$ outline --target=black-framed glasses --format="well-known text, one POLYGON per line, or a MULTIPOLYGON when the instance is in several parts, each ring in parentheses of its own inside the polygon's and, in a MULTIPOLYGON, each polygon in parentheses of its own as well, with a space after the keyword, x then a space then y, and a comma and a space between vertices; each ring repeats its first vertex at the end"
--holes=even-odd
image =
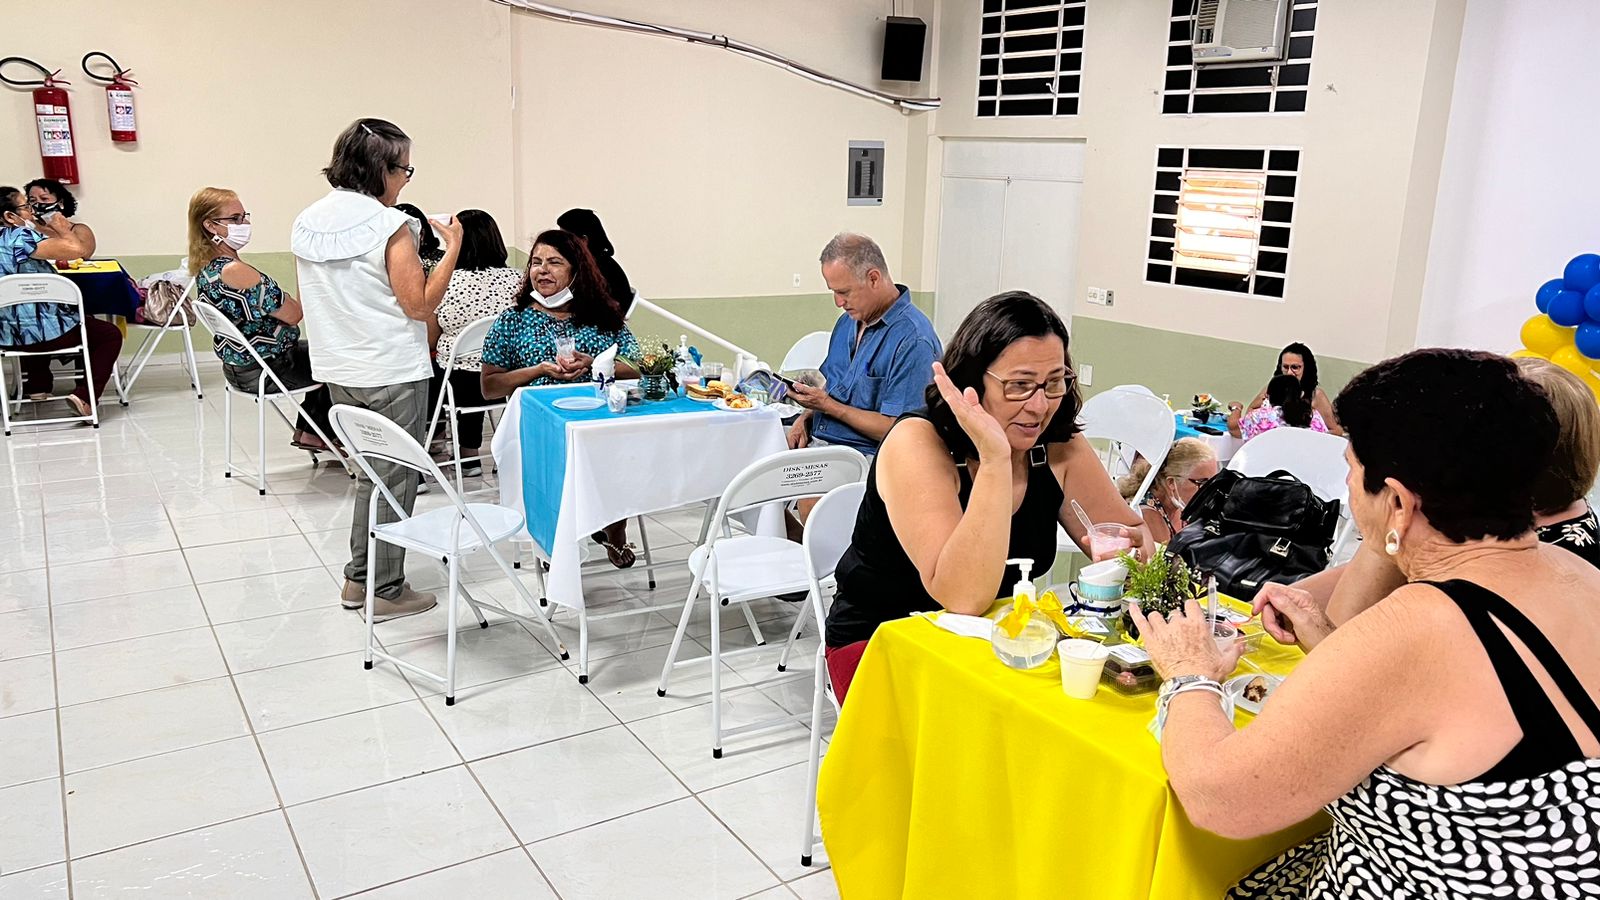
POLYGON ((409 165, 403 166, 393 166, 393 168, 404 172, 408 180, 412 178, 416 170, 415 166, 409 165))
POLYGON ((1053 376, 1042 383, 1027 379, 1003 379, 991 371, 986 370, 985 374, 999 382, 1002 388, 1002 395, 1006 400, 1019 402, 1028 400, 1037 392, 1042 389, 1048 399, 1056 399, 1065 396, 1077 375, 1070 371, 1062 375, 1053 376))
POLYGON ((248 224, 251 220, 251 214, 247 212, 243 212, 232 216, 215 218, 211 221, 237 225, 248 224))
POLYGON ((1207 483, 1209 479, 1189 478, 1184 479, 1196 487, 1202 487, 1207 483))

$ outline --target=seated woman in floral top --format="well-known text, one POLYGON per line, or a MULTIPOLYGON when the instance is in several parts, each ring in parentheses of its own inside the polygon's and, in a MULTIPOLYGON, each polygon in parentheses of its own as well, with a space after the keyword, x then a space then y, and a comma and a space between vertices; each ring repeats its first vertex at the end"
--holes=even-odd
MULTIPOLYGON (((506 397, 522 386, 586 382, 594 357, 616 344, 618 352, 615 374, 620 378, 637 377, 637 370, 625 361, 639 357, 639 343, 626 326, 619 304, 607 292, 606 282, 582 240, 567 231, 549 230, 538 235, 531 250, 526 277, 516 297, 515 307, 502 313, 486 337, 482 353, 481 394, 489 400, 506 397), (558 354, 558 340, 570 337, 576 349, 567 357, 558 354)), ((592 536, 607 549, 609 560, 620 569, 634 565, 636 555, 626 541, 626 522, 617 522, 592 536)))
POLYGON ((1268 384, 1265 401, 1259 406, 1246 412, 1242 411, 1239 403, 1231 404, 1228 420, 1229 431, 1232 437, 1250 439, 1263 432, 1282 427, 1298 427, 1324 433, 1329 431, 1323 416, 1302 394, 1299 379, 1292 375, 1275 376, 1268 384))
MULTIPOLYGON (((297 327, 303 317, 300 301, 283 292, 276 281, 242 260, 238 252, 250 241, 250 218, 235 191, 207 186, 196 193, 189 202, 189 269, 196 277, 196 297, 220 310, 239 330, 288 391, 316 383, 312 376, 308 348, 297 327)), ((291 444, 305 449, 325 450, 330 448, 311 426, 313 421, 324 436, 332 434, 328 418, 331 402, 326 388, 320 387, 301 396, 299 402, 305 413, 298 420, 291 444)), ((264 373, 245 347, 218 335, 213 348, 223 364, 224 374, 233 388, 254 395, 264 373)), ((267 393, 276 393, 276 386, 268 379, 267 393)))

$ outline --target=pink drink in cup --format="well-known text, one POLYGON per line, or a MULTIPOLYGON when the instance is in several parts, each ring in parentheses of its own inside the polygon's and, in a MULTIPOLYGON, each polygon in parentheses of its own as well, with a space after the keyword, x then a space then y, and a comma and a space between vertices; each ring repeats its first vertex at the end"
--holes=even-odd
POLYGON ((1091 560, 1095 562, 1115 558, 1123 552, 1131 550, 1133 529, 1120 524, 1109 523, 1093 525, 1088 534, 1088 540, 1091 560))

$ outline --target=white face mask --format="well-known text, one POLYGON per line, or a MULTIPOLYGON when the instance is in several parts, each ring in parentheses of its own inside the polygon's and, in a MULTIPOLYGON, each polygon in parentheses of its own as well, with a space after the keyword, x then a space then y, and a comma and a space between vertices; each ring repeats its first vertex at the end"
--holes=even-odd
POLYGON ((236 251, 241 249, 249 243, 251 236, 251 224, 234 224, 230 223, 226 225, 227 233, 225 237, 213 235, 213 243, 224 243, 236 251))
POLYGON ((1171 483, 1170 500, 1169 502, 1173 512, 1181 514, 1187 504, 1178 496, 1178 484, 1176 479, 1168 479, 1171 483))
POLYGON ((572 298, 572 293, 570 287, 563 289, 551 297, 539 297, 538 302, 545 307, 551 309, 558 309, 565 306, 572 298))

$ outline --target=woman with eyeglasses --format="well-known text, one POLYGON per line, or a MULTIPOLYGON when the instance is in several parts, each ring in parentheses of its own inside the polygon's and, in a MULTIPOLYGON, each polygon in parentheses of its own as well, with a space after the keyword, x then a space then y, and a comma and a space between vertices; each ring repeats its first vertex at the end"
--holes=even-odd
POLYGON ((1075 499, 1095 523, 1118 523, 1132 528, 1137 553, 1152 545, 1146 528, 1120 496, 1076 423, 1081 402, 1071 365, 1066 327, 1052 308, 1029 293, 1007 292, 982 301, 963 321, 934 368, 924 410, 906 414, 892 426, 872 464, 852 539, 836 570, 837 595, 826 620, 826 661, 836 694, 843 700, 867 642, 880 623, 930 609, 981 616, 1020 576, 1007 559, 1032 558, 1034 575, 1044 575, 1055 558, 1058 522, 1085 549, 1089 539, 1070 506, 1075 499))
MULTIPOLYGON (((251 219, 235 191, 208 186, 196 192, 188 205, 188 266, 196 281, 197 298, 217 308, 234 324, 285 388, 292 391, 315 383, 306 342, 301 339, 299 325, 303 318, 301 304, 272 278, 243 260, 239 254, 251 239, 251 219)), ((225 377, 235 389, 254 396, 265 373, 247 348, 218 335, 214 340, 214 350, 222 362, 225 377)), ((300 449, 329 450, 311 423, 331 438, 328 414, 330 403, 325 387, 303 394, 299 401, 306 414, 299 419, 291 443, 300 449)), ((269 394, 278 388, 268 379, 269 394)))
MULTIPOLYGON (((348 126, 336 139, 330 164, 322 171, 333 190, 300 213, 293 225, 291 238, 305 318, 310 330, 310 362, 315 379, 327 386, 332 402, 363 408, 383 415, 420 442, 425 439, 431 366, 426 324, 441 301, 456 264, 463 230, 456 220, 434 223, 446 246, 433 270, 425 272, 418 251, 419 224, 394 206, 415 173, 409 137, 392 122, 365 117, 348 126)), ((434 595, 415 592, 404 581, 404 549, 382 544, 376 560, 367 560, 368 504, 373 484, 362 479, 356 493, 341 606, 352 610, 363 609, 369 576, 375 598, 374 618, 384 620, 424 612, 436 604, 434 595)), ((395 463, 376 463, 373 468, 409 516, 419 487, 415 473, 395 463)), ((397 519, 387 503, 379 503, 380 523, 397 519)))
MULTIPOLYGON (((1216 453, 1205 441, 1195 438, 1184 438, 1174 442, 1144 498, 1140 509, 1145 525, 1155 543, 1166 544, 1185 526, 1184 509, 1198 491, 1219 469, 1216 453)), ((1131 500, 1149 472, 1150 463, 1140 456, 1127 475, 1117 483, 1119 492, 1125 500, 1131 500)))

